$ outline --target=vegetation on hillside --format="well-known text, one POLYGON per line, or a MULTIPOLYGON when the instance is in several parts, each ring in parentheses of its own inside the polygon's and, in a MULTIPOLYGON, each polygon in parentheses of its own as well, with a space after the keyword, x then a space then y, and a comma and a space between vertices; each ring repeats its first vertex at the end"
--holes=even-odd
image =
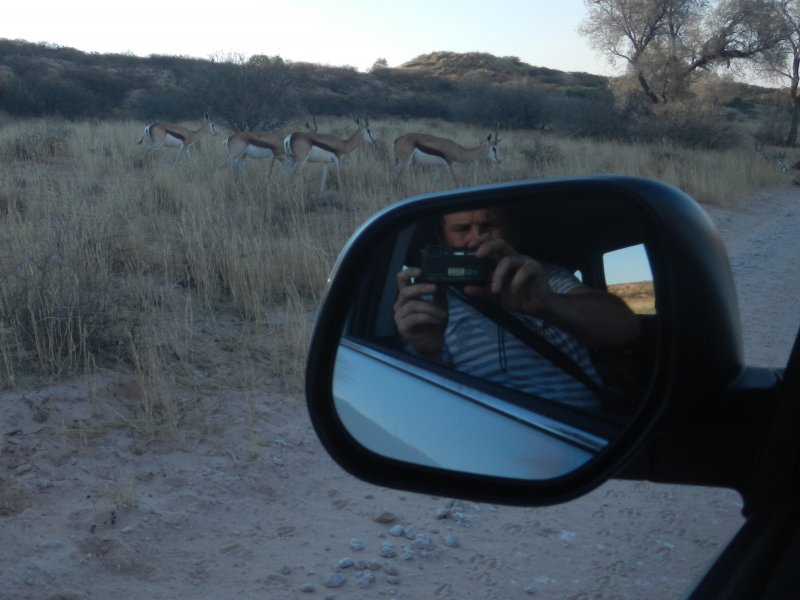
POLYGON ((613 140, 668 141, 699 148, 729 148, 739 145, 752 147, 752 138, 771 145, 779 142, 789 124, 790 109, 781 91, 741 84, 708 74, 698 79, 690 93, 667 108, 655 108, 633 94, 625 103, 618 101, 624 79, 612 81, 587 73, 568 73, 527 64, 514 57, 496 57, 488 54, 440 52, 424 55, 395 68, 381 66, 363 74, 350 67, 333 67, 287 61, 280 57, 227 55, 202 59, 153 55, 144 59, 127 55, 86 53, 70 48, 0 39, 0 112, 12 117, 61 117, 69 119, 170 120, 194 120, 207 113, 231 130, 272 130, 307 121, 311 115, 337 115, 368 114, 374 118, 433 118, 487 128, 546 130, 573 137, 613 140))

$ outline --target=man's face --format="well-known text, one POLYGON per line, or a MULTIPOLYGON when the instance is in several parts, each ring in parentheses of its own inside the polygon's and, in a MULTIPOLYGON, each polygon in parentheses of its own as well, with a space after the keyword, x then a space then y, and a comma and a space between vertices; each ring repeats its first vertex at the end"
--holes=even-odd
POLYGON ((508 213, 500 209, 485 209, 481 210, 466 211, 448 214, 443 217, 443 225, 442 230, 444 242, 447 246, 462 248, 468 246, 470 242, 482 235, 487 234, 492 239, 504 239, 513 245, 514 241, 511 235, 508 213))

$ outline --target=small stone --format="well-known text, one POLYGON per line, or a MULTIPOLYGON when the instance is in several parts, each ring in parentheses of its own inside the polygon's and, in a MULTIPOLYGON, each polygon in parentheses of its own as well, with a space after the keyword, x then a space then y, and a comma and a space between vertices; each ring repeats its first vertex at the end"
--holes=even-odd
POLYGON ((384 542, 380 552, 380 556, 387 558, 392 558, 398 554, 394 545, 388 542, 384 542))
POLYGON ((371 560, 366 562, 366 568, 371 571, 377 571, 381 570, 382 566, 380 562, 376 560, 371 560))
POLYGON ((356 576, 357 581, 357 585, 362 588, 368 587, 375 579, 373 572, 369 570, 364 570, 359 572, 356 576))
POLYGON ((404 529, 403 534, 407 539, 411 540, 415 539, 418 533, 416 528, 412 526, 405 526, 404 529))
POLYGON ((443 542, 445 546, 453 548, 458 548, 460 545, 459 541, 457 537, 453 535, 448 535, 443 542))
POLYGON ((393 513, 381 507, 376 507, 374 515, 373 520, 379 523, 389 523, 393 522, 397 520, 397 516, 393 513))
POLYGON ((396 575, 387 575, 386 580, 387 583, 391 585, 395 585, 399 584, 400 580, 398 576, 396 575))
POLYGON ((290 575, 291 573, 292 572, 290 567, 286 565, 285 564, 282 568, 281 566, 280 573, 283 575, 290 575))
POLYGON ((353 537, 350 541, 350 546, 352 550, 357 551, 363 551, 364 549, 364 544, 359 540, 353 537))
POLYGON ((449 509, 445 508, 441 508, 436 511, 436 518, 442 520, 442 519, 446 519, 450 516, 450 512, 449 509))
POLYGON ((418 550, 430 550, 434 548, 434 544, 428 535, 418 535, 415 539, 411 544, 411 548, 418 550))
POLYGON ((395 525, 389 530, 389 534, 395 537, 400 537, 404 535, 405 531, 405 529, 403 525, 395 525))
POLYGON ((329 588, 337 588, 341 586, 345 583, 345 578, 341 573, 335 572, 331 572, 324 577, 323 580, 324 585, 329 588))
POLYGON ((305 583, 300 586, 300 591, 303 593, 313 593, 315 588, 314 588, 313 584, 309 583, 305 583))
POLYGON ((338 567, 341 568, 347 568, 352 567, 354 563, 353 559, 349 557, 345 557, 338 562, 338 567))

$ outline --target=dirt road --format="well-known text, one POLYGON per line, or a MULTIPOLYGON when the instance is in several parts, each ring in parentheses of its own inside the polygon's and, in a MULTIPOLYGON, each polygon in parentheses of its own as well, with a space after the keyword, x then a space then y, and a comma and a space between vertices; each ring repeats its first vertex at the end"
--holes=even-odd
POLYGON ((746 211, 731 211, 712 208, 707 209, 724 240, 729 253, 739 298, 745 349, 746 364, 761 366, 784 366, 800 325, 800 314, 795 300, 800 290, 800 190, 797 186, 787 186, 754 199, 746 211))
MULTIPOLYGON (((391 598, 514 599, 518 598, 669 599, 682 597, 742 524, 740 497, 727 490, 612 481, 584 497, 561 506, 530 509, 469 503, 373 487, 353 479, 330 461, 310 429, 300 393, 287 393, 274 382, 262 380, 257 390, 220 389, 216 412, 200 431, 168 444, 144 444, 116 422, 101 400, 131 394, 131 383, 116 373, 100 373, 91 382, 77 381, 0 394, 0 599, 36 599, 283 599, 303 597, 333 599, 391 598)), ((794 187, 755 200, 745 213, 709 209, 729 247, 741 303, 748 361, 758 365, 782 365, 798 328, 800 199, 794 187)))

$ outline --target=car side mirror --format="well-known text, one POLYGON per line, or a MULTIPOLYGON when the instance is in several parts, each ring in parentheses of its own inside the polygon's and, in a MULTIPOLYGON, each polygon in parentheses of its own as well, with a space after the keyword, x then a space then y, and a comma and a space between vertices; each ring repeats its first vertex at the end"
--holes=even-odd
POLYGON ((694 201, 674 188, 654 181, 614 176, 492 185, 412 198, 377 213, 351 238, 338 259, 316 321, 307 363, 307 400, 312 422, 326 449, 345 470, 374 483, 424 492, 522 504, 548 504, 577 496, 604 482, 633 456, 674 393, 684 385, 724 386, 742 370, 742 355, 736 301, 726 254, 709 219, 694 201))

